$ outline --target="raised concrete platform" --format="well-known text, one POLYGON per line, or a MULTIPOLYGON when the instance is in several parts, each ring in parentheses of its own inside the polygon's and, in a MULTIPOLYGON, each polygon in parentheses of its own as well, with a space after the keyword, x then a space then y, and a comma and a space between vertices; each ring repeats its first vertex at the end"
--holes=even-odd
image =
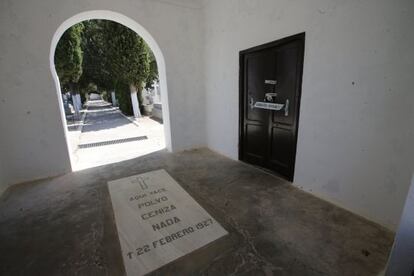
POLYGON ((107 182, 113 180, 164 168, 229 234, 158 269, 149 275, 377 275, 385 266, 394 234, 377 225, 294 188, 283 180, 240 162, 234 161, 204 149, 173 154, 162 151, 124 162, 85 170, 46 180, 17 185, 9 189, 0 199, 0 275, 124 275, 125 273, 107 182))

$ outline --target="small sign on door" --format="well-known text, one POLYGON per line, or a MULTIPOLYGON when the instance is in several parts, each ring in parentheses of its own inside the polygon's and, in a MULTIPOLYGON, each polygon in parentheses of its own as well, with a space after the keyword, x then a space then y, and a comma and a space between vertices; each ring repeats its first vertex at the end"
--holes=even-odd
POLYGON ((285 106, 282 104, 273 103, 263 102, 256 102, 254 105, 255 108, 265 109, 272 110, 276 110, 276 111, 280 110, 285 106))
POLYGON ((275 80, 265 80, 265 84, 267 84, 276 85, 277 81, 275 80))

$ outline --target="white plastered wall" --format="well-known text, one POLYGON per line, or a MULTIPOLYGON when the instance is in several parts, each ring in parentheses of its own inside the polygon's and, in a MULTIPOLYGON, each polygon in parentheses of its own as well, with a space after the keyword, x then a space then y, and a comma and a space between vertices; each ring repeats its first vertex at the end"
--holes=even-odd
POLYGON ((6 180, 7 179, 6 175, 6 171, 4 169, 3 162, 1 158, 0 161, 0 196, 8 187, 6 180))
POLYGON ((395 230, 409 184, 414 162, 413 145, 413 113, 414 95, 412 87, 414 51, 414 2, 410 0, 390 1, 386 0, 348 1, 335 0, 299 1, 277 0, 246 1, 236 0, 226 1, 213 0, 205 2, 205 64, 206 108, 214 107, 214 112, 206 112, 207 143, 209 147, 237 160, 238 144, 238 51, 302 32, 306 32, 304 68, 296 165, 294 185, 395 230))
POLYGON ((397 223, 408 187, 413 164, 413 152, 414 94, 410 85, 413 69, 414 38, 412 34, 414 2, 410 0, 372 0, 362 1, 318 0, 314 1, 262 0, 195 1, 187 0, 88 0, 45 0, 39 1, 5 0, 0 2, 0 165, 0 191, 11 184, 64 173, 70 170, 70 166, 55 86, 50 69, 49 58, 50 44, 57 29, 68 18, 87 10, 109 10, 125 15, 142 25, 159 45, 165 59, 170 117, 172 148, 176 150, 207 144, 211 148, 237 160, 238 126, 238 51, 300 32, 306 31, 305 58, 295 185, 393 229, 397 223))
POLYGON ((118 13, 138 23, 156 42, 162 52, 165 62, 171 137, 170 149, 180 150, 205 144, 204 105, 193 105, 205 101, 202 89, 194 89, 202 84, 202 57, 199 53, 202 49, 202 38, 200 17, 202 13, 199 1, 175 0, 152 1, 146 0, 127 1, 93 0, 89 1, 75 0, 44 0, 40 1, 6 0, 0 2, 0 113, 1 131, 0 140, 3 168, 7 173, 1 175, 1 186, 6 187, 12 184, 34 179, 58 175, 70 171, 70 163, 56 87, 51 71, 49 58, 51 42, 61 24, 74 16, 87 11, 105 10, 118 13))

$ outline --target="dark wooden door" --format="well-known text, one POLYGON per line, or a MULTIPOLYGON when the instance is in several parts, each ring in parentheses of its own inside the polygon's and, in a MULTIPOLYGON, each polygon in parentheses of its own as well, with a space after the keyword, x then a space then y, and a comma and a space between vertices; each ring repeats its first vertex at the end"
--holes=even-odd
POLYGON ((272 170, 292 181, 294 172, 299 114, 305 35, 303 33, 240 52, 240 127, 239 150, 239 159, 246 162, 272 170))

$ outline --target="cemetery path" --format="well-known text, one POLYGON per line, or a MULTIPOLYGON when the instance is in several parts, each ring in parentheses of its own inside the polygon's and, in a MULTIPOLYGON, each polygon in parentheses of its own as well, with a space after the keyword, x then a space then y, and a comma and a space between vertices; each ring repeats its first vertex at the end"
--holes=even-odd
POLYGON ((80 140, 80 144, 89 143, 119 139, 143 135, 143 129, 139 126, 133 123, 124 116, 118 108, 114 107, 109 103, 104 101, 98 100, 100 101, 89 101, 87 104, 86 116, 82 130, 80 140))
POLYGON ((144 117, 137 119, 132 118, 128 119, 117 107, 112 107, 110 103, 100 100, 87 102, 86 115, 82 129, 75 142, 70 144, 75 144, 73 163, 74 170, 79 170, 111 163, 119 162, 125 160, 138 157, 165 148, 164 128, 162 124, 148 117, 144 117))

